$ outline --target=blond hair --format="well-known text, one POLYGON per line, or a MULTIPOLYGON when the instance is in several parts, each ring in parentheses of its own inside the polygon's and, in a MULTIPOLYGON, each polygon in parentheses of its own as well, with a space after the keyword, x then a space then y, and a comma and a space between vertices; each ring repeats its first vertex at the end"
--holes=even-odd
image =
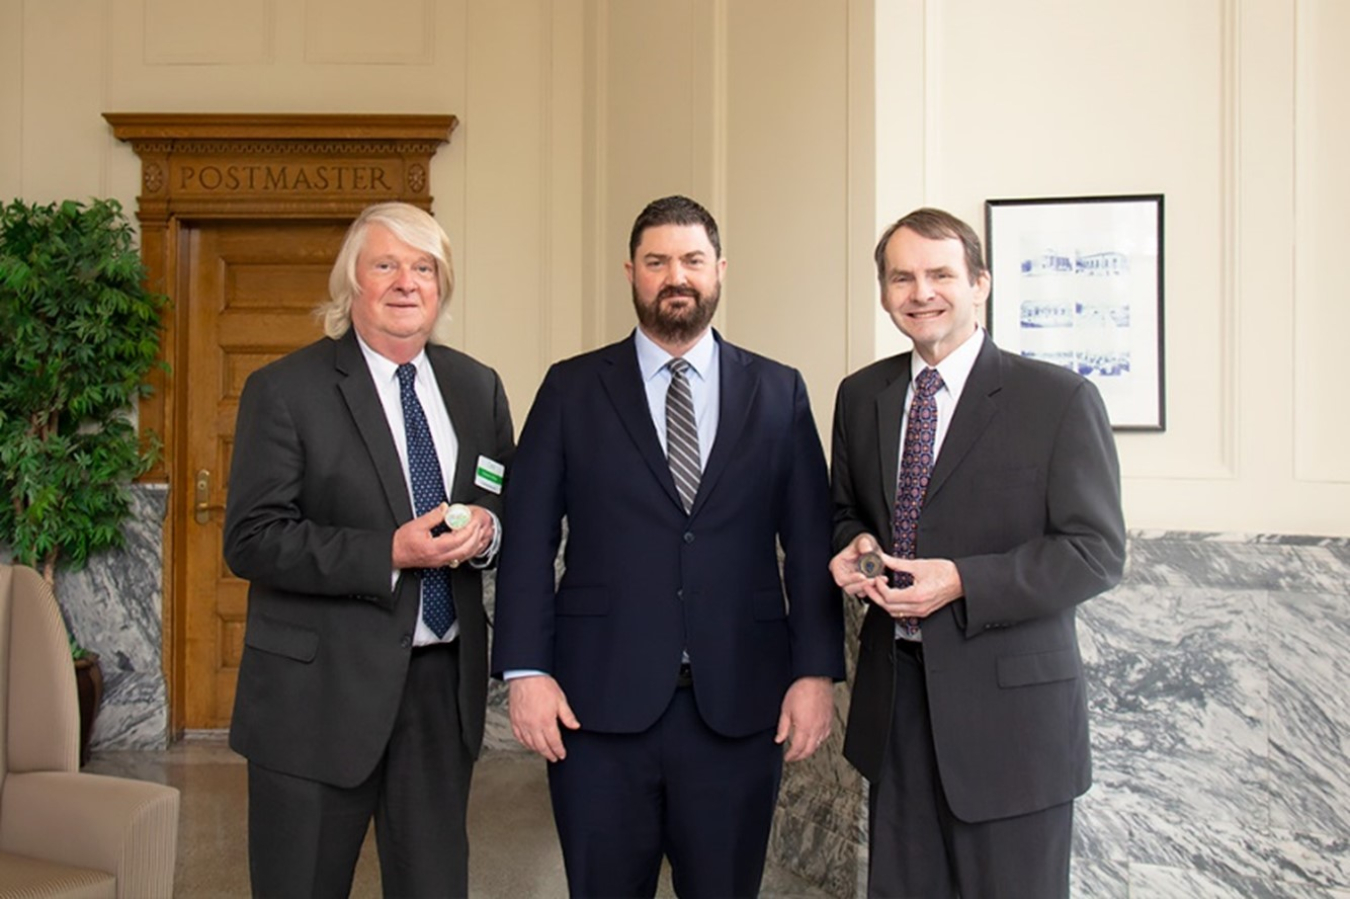
POLYGON ((451 246, 443 229, 430 214, 415 206, 402 202, 385 202, 370 206, 363 210, 349 227, 329 277, 329 299, 314 311, 322 322, 325 334, 334 339, 344 336, 351 326, 351 306, 361 290, 357 278, 357 263, 371 225, 379 224, 389 230, 397 239, 419 251, 429 254, 436 260, 439 291, 439 309, 431 337, 433 342, 444 343, 449 319, 449 303, 454 287, 454 278, 451 246))

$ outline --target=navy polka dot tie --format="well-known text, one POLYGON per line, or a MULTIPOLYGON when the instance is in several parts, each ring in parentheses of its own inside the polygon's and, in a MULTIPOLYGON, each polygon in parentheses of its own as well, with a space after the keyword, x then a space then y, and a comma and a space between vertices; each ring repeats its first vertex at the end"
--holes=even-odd
MULTIPOLYGON (((892 555, 902 558, 915 558, 917 524, 928 486, 933 463, 937 416, 936 393, 944 384, 937 370, 930 367, 923 370, 915 380, 913 397, 908 415, 894 510, 892 555)), ((919 620, 905 617, 898 622, 903 633, 912 638, 919 634, 919 620)), ((892 587, 901 588, 912 586, 912 576, 905 572, 891 572, 892 587)))
MULTIPOLYGON (((415 515, 420 516, 437 507, 447 499, 441 469, 425 414, 415 392, 416 368, 410 363, 404 363, 397 368, 405 426, 409 472, 412 485, 415 515)), ((447 633, 455 617, 447 568, 435 568, 422 570, 422 618, 433 633, 441 638, 447 633)), ((443 523, 432 530, 437 535, 447 532, 448 528, 443 523)))

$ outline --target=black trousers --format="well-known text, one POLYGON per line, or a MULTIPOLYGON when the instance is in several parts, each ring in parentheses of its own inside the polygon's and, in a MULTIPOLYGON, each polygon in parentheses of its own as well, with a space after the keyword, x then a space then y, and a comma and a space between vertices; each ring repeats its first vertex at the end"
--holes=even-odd
POLYGON ((375 822, 383 892, 385 897, 465 897, 468 891, 466 817, 473 760, 461 738, 457 703, 458 651, 457 642, 414 651, 395 725, 383 758, 365 783, 346 789, 249 764, 249 857, 253 896, 274 899, 349 896, 359 852, 372 818, 375 822))
POLYGON ((897 643, 893 719, 881 777, 869 791, 869 899, 1068 899, 1072 835, 1072 802, 1028 814, 994 821, 966 822, 956 818, 947 803, 935 754, 920 647, 897 643))
POLYGON ((692 688, 679 688, 663 716, 648 730, 634 735, 563 731, 567 758, 549 766, 550 791, 572 899, 638 899, 655 895, 663 855, 670 860, 674 890, 683 899, 728 899, 758 895, 782 768, 782 748, 774 742, 772 729, 743 738, 727 738, 709 729, 698 713, 692 688))

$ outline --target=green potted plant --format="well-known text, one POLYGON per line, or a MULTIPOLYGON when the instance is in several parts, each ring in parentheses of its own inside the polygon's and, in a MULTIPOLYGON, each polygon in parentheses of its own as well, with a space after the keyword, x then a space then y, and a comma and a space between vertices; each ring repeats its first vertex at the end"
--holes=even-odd
MULTIPOLYGON (((157 365, 165 298, 145 288, 145 269, 135 247, 133 230, 116 199, 95 199, 38 205, 15 200, 0 210, 0 417, 0 544, 6 544, 16 562, 34 567, 52 584, 57 566, 81 567, 93 553, 123 545, 122 525, 130 514, 130 481, 153 465, 159 447, 153 439, 141 440, 131 417, 136 401, 148 392, 147 377, 157 365)), ((72 638, 72 657, 89 656, 72 638)))

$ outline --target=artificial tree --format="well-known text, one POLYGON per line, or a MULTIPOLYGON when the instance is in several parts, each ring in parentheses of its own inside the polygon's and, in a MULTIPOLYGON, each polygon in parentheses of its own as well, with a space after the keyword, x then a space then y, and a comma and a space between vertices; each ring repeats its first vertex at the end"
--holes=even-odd
POLYGON ((14 200, 0 212, 0 493, 0 544, 8 544, 15 561, 39 569, 50 584, 59 565, 82 566, 93 553, 123 544, 122 526, 130 513, 130 481, 151 466, 159 448, 152 438, 141 439, 130 417, 137 400, 148 392, 147 376, 157 367, 165 297, 145 288, 145 269, 136 250, 133 230, 116 199, 93 199, 40 205, 14 200))

